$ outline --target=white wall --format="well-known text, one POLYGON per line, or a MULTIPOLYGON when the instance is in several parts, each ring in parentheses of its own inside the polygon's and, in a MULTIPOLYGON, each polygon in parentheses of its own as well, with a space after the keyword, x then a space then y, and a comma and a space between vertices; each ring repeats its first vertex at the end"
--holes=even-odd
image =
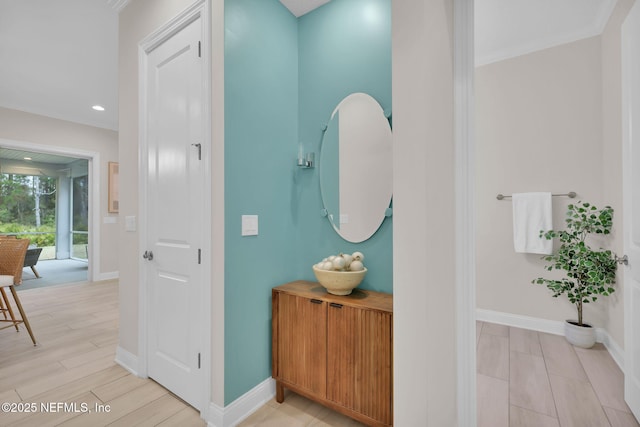
MULTIPOLYGON (((476 68, 477 207, 477 304, 479 308, 555 320, 577 317, 572 306, 563 300, 552 299, 546 287, 529 283, 534 278, 547 275, 539 255, 515 253, 513 247, 511 199, 495 200, 498 193, 509 195, 515 192, 550 191, 557 193, 578 192, 578 198, 597 204, 602 202, 602 114, 600 40, 595 37, 476 68)), ((567 204, 572 201, 568 198, 557 197, 553 199, 554 226, 562 228, 567 204)), ((601 311, 588 310, 585 320, 601 327, 604 317, 601 311)))
MULTIPOLYGON (((140 41, 192 4, 191 0, 137 0, 132 2, 121 12, 119 20, 119 123, 120 181, 129 185, 120 185, 120 217, 135 216, 138 220, 138 119, 138 46, 140 41)), ((118 234, 121 247, 119 254, 120 262, 120 347, 133 354, 138 355, 138 294, 139 260, 142 253, 139 249, 138 232, 125 232, 123 219, 120 225, 118 234)))
POLYGON ((20 141, 36 145, 96 152, 100 154, 100 173, 99 216, 100 220, 97 226, 100 234, 99 261, 93 264, 97 271, 97 279, 117 277, 119 271, 117 224, 104 224, 101 218, 114 215, 107 212, 108 176, 108 161, 118 161, 118 133, 114 131, 70 122, 4 108, 0 108, 0 138, 12 141, 20 141))
MULTIPOLYGON (((575 201, 564 197, 553 197, 554 227, 563 228, 567 204, 581 199, 600 206, 611 205, 615 210, 613 236, 600 244, 622 253, 621 105, 620 80, 620 24, 634 1, 619 1, 602 37, 598 36, 476 68, 477 210, 477 308, 559 321, 576 317, 575 307, 564 298, 553 299, 546 286, 530 284, 532 279, 551 274, 542 268, 546 263, 537 255, 514 253, 512 239, 512 208, 510 199, 498 201, 495 195, 529 191, 578 192, 575 201)), ((616 343, 623 346, 623 296, 620 273, 616 294, 585 307, 585 321, 606 329, 616 343)))
POLYGON ((394 237, 394 426, 456 426, 456 380, 457 376, 454 221, 455 217, 454 193, 453 76, 453 1, 402 0, 392 2, 392 47, 393 55, 392 76, 394 143, 394 237))

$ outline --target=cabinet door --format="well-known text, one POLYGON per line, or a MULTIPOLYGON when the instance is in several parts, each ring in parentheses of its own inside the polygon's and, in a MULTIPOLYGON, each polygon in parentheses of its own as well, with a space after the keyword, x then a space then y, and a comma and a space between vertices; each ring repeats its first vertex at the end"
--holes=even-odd
POLYGON ((278 329, 277 352, 277 369, 276 378, 296 385, 324 397, 326 392, 326 303, 317 300, 279 293, 278 297, 277 320, 278 329))
POLYGON ((328 332, 327 359, 327 399, 386 424, 392 424, 392 327, 391 314, 366 309, 330 304, 327 317, 328 332))

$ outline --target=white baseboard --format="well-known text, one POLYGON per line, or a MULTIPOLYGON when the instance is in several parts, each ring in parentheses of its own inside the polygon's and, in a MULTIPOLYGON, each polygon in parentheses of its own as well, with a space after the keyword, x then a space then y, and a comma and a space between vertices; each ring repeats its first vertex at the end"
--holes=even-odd
POLYGON ((97 279, 99 281, 101 281, 114 280, 119 278, 119 271, 114 271, 112 272, 107 272, 99 273, 97 279))
POLYGON ((207 422, 207 427, 224 427, 224 415, 225 409, 213 403, 210 403, 207 414, 205 419, 207 422))
POLYGON ((597 341, 602 343, 606 347, 608 351, 623 373, 625 372, 624 365, 624 351, 619 345, 608 333, 605 329, 597 328, 596 333, 596 337, 597 341))
MULTIPOLYGON (((224 407, 220 407, 210 402, 206 415, 205 414, 208 427, 234 427, 270 400, 275 396, 275 382, 272 378, 268 378, 228 405, 224 407)), ((138 366, 138 357, 119 346, 116 350, 115 362, 134 375, 140 377, 138 366)))
POLYGON ((138 362, 138 358, 137 356, 118 346, 116 352, 115 362, 134 375, 139 377, 138 362))
POLYGON ((564 325, 562 321, 554 321, 514 314, 482 309, 476 309, 476 320, 483 321, 526 329, 558 335, 564 335, 564 325))
MULTIPOLYGON (((564 321, 555 321, 514 314, 482 309, 476 309, 476 320, 483 321, 510 326, 564 336, 564 321)), ((624 351, 603 328, 596 328, 596 340, 604 345, 614 360, 624 373, 624 351)))
POLYGON ((208 427, 233 427, 245 419, 254 412, 275 396, 275 382, 272 378, 268 378, 228 405, 222 408, 212 403, 210 404, 207 416, 208 427))

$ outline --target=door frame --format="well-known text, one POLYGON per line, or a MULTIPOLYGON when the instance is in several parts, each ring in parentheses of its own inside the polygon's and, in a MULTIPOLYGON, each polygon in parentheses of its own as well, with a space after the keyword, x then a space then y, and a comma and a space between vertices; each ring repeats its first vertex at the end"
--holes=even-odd
POLYGON ((99 270, 101 252, 100 250, 101 232, 100 234, 101 215, 100 202, 101 198, 100 189, 100 167, 101 165, 99 152, 77 149, 69 147, 65 147, 46 145, 23 141, 17 141, 0 138, 0 145, 6 148, 48 154, 64 156, 87 160, 90 182, 89 191, 88 224, 89 233, 88 248, 88 263, 87 280, 93 282, 102 280, 106 280, 101 274, 99 270))
MULTIPOLYGON (((138 211, 139 219, 139 249, 147 246, 148 232, 146 220, 148 213, 147 183, 148 169, 147 156, 148 150, 147 119, 148 110, 147 99, 147 68, 148 55, 151 51, 192 22, 199 18, 202 23, 202 57, 203 71, 202 76, 203 98, 203 140, 201 144, 203 176, 203 216, 202 233, 205 237, 202 243, 203 259, 211 261, 211 239, 206 237, 212 234, 211 195, 212 186, 211 161, 211 105, 212 101, 211 90, 211 16, 210 0, 198 0, 185 10, 145 38, 138 44, 139 102, 138 180, 139 184, 138 211)), ((211 311, 212 291, 211 268, 204 265, 202 271, 201 301, 202 323, 200 338, 202 379, 200 394, 200 413, 206 419, 212 392, 212 377, 211 336, 212 332, 211 311)), ((149 286, 145 262, 141 252, 138 260, 139 280, 138 345, 138 374, 143 377, 148 377, 148 309, 149 286)))
MULTIPOLYGON (((629 27, 635 29, 639 27, 640 23, 628 19, 635 8, 640 8, 640 4, 634 3, 623 23, 621 34, 621 55, 622 131, 622 150, 623 218, 623 253, 632 256, 630 249, 631 217, 632 205, 631 198, 631 185, 632 179, 630 166, 632 161, 631 152, 632 123, 631 118, 634 101, 630 95, 631 80, 633 75, 632 65, 629 57, 630 53, 627 32, 631 31, 629 27)), ((631 326, 633 322, 631 311, 632 300, 630 290, 632 279, 628 264, 624 268, 623 288, 624 292, 624 336, 625 348, 624 355, 625 367, 623 371, 625 378, 625 402, 628 394, 632 390, 627 378, 627 366, 631 365, 631 346, 632 338, 631 326)), ((634 412, 636 408, 630 408, 636 417, 638 415, 634 412)), ((640 104, 640 100, 635 100, 636 105, 640 104)), ((630 264, 637 260, 629 259, 630 264)))
POLYGON ((455 182, 455 253, 459 268, 455 277, 456 297, 456 336, 457 358, 457 420, 459 426, 475 427, 477 423, 476 416, 477 409, 476 374, 476 276, 475 272, 476 236, 476 196, 475 179, 476 163, 474 118, 475 114, 474 79, 475 71, 474 44, 474 0, 454 0, 453 9, 454 14, 453 37, 454 110, 455 182))

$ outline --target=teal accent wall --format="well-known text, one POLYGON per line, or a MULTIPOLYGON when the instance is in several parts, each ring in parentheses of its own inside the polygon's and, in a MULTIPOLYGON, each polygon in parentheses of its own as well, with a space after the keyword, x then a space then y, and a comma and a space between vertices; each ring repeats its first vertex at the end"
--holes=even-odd
POLYGON ((375 235, 364 243, 355 244, 344 241, 320 213, 322 208, 318 168, 304 169, 295 166, 299 142, 319 159, 323 125, 327 124, 334 109, 343 98, 354 92, 365 92, 372 96, 388 111, 391 107, 391 0, 334 0, 297 20, 278 0, 225 0, 225 406, 271 376, 271 287, 297 279, 315 280, 310 266, 332 253, 360 251, 366 255, 365 264, 369 271, 361 287, 392 293, 392 219, 388 217, 375 235), (241 217, 244 213, 259 215, 259 236, 241 237, 241 217))
MULTIPOLYGON (((317 167, 322 200, 325 208, 329 217, 339 218, 340 212, 340 191, 339 182, 340 176, 339 163, 340 159, 339 140, 339 111, 334 116, 329 122, 328 126, 324 133, 321 153, 317 167)), ((339 228, 340 221, 338 220, 333 223, 339 228)))
MULTIPOLYGON (((391 111, 391 0, 333 0, 298 19, 299 77, 299 138, 312 150, 319 153, 323 133, 321 128, 329 122, 331 114, 342 99, 354 92, 364 92, 376 99, 383 109, 391 111)), ((365 265, 369 271, 360 288, 392 293, 392 217, 386 218, 379 230, 367 241, 357 244, 347 242, 337 235, 327 218, 320 217, 320 212, 323 207, 320 191, 318 168, 315 168, 300 185, 300 212, 297 245, 299 249, 298 267, 298 278, 316 280, 310 267, 330 254, 351 253, 357 250, 365 254, 365 265)))
POLYGON ((225 5, 225 404, 228 404, 271 375, 271 287, 296 279, 296 272, 289 267, 294 261, 296 252, 295 231, 298 221, 292 195, 296 190, 293 178, 296 167, 298 124, 297 21, 277 0, 226 0, 225 5), (244 213, 259 215, 259 235, 241 237, 241 217, 244 213))

